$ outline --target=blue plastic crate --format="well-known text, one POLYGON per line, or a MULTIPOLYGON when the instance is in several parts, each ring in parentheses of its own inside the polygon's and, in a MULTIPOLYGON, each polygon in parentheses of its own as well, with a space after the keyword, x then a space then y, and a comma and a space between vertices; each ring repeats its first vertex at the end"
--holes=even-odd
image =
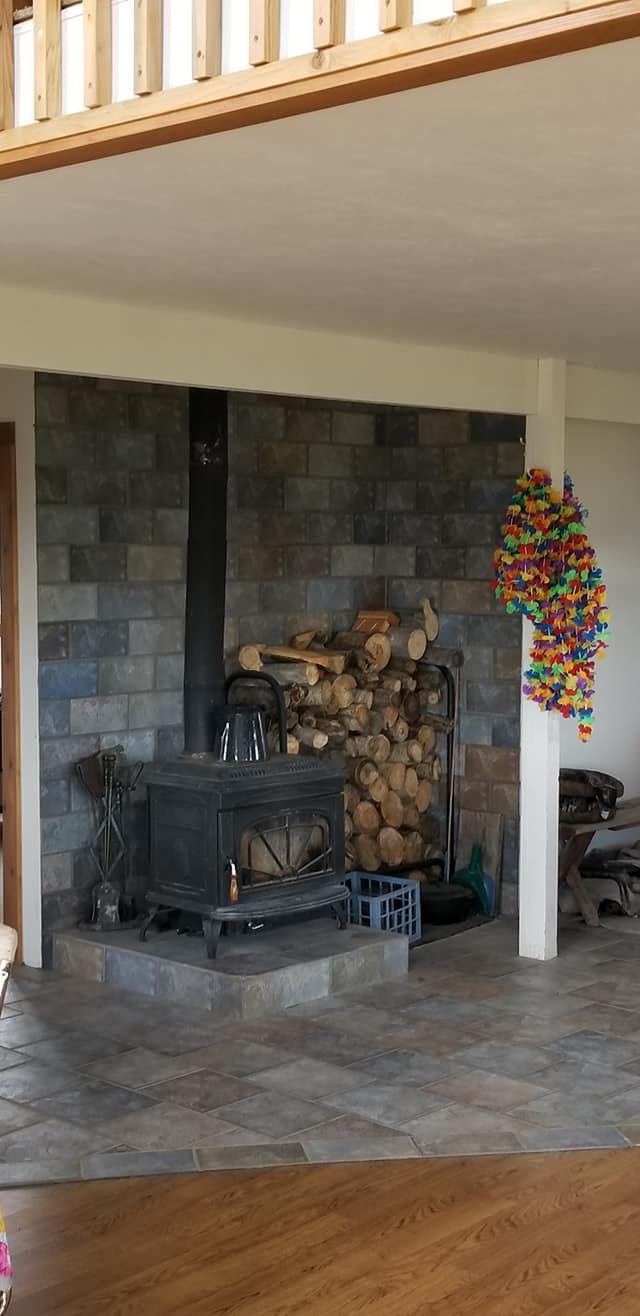
POLYGON ((352 922, 364 927, 403 934, 409 938, 410 944, 421 940, 421 916, 420 885, 417 881, 385 874, 373 874, 357 871, 345 875, 351 890, 351 914, 352 922))

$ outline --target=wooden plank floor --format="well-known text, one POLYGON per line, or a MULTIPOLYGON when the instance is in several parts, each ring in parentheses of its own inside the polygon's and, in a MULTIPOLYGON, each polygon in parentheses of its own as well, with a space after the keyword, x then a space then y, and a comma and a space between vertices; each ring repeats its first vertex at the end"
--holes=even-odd
POLYGON ((640 1307, 640 1151, 608 1152, 343 1165, 171 1178, 99 1182, 5 1192, 3 1202, 17 1266, 14 1316, 167 1316, 171 1313, 246 1316, 356 1316, 538 1316, 637 1315, 640 1307))

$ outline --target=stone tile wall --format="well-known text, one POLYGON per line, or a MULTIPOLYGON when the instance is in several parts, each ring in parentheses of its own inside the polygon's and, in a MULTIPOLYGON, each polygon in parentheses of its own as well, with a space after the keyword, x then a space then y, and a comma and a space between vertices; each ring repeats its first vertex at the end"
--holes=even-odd
MULTIPOLYGON (((78 758, 121 743, 129 758, 150 761, 175 752, 181 745, 183 712, 183 649, 188 481, 187 393, 183 390, 119 381, 40 375, 36 377, 36 420, 39 594, 42 876, 45 931, 73 922, 89 913, 89 893, 96 878, 86 850, 93 826, 89 800, 73 771, 78 758)), ((146 862, 146 807, 143 787, 132 798, 142 807, 128 809, 132 843, 131 866, 133 875, 144 875, 146 862)))
MULTIPOLYGON (((230 662, 239 643, 255 640, 282 642, 298 629, 348 628, 358 608, 389 606, 409 615, 427 593, 440 611, 441 630, 433 660, 447 661, 456 647, 465 651, 461 706, 461 784, 462 830, 473 836, 485 813, 503 814, 505 830, 503 878, 513 884, 517 877, 520 622, 497 608, 490 583, 493 555, 504 511, 523 463, 524 420, 517 417, 326 403, 236 395, 231 405, 226 651, 230 662)), ((514 908, 515 887, 505 889, 504 906, 514 908)))

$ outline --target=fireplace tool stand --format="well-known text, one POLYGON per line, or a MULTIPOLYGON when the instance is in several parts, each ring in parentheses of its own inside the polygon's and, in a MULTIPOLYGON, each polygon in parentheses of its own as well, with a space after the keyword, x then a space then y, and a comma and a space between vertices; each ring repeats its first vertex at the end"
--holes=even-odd
POLYGON ((77 775, 90 796, 96 831, 88 851, 100 878, 93 890, 91 926, 101 931, 113 930, 121 925, 120 907, 122 898, 122 879, 117 876, 122 870, 127 853, 127 843, 124 826, 123 809, 124 796, 135 789, 143 768, 143 763, 126 764, 122 760, 123 747, 117 746, 113 750, 97 753, 78 762, 76 766, 77 775))

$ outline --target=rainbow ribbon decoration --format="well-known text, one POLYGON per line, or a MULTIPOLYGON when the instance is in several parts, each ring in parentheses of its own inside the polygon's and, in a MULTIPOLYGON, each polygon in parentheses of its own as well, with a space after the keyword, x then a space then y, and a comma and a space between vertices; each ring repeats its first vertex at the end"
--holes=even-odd
POLYGON ((604 657, 610 618, 601 570, 584 525, 587 513, 578 500, 567 475, 562 495, 552 488, 549 473, 534 468, 520 478, 502 530, 503 542, 494 555, 494 591, 509 613, 519 613, 534 624, 530 666, 524 676, 523 693, 545 710, 556 710, 565 718, 577 718, 579 738, 587 742, 592 732, 595 677, 595 660, 604 657))

